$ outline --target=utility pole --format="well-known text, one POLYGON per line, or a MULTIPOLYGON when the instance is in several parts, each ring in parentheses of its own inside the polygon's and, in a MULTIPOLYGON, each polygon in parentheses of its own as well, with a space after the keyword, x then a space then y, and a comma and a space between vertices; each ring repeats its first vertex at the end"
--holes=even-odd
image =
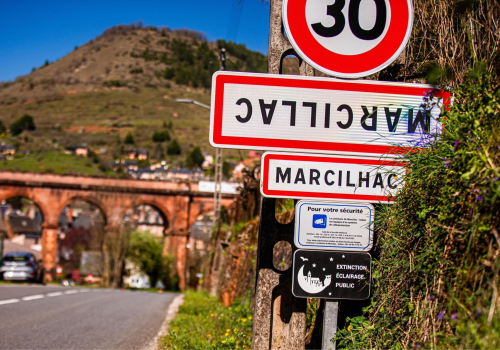
MULTIPOLYGON (((223 159, 223 155, 222 148, 216 148, 215 163, 215 178, 214 201, 214 215, 213 226, 217 231, 217 236, 220 228, 221 194, 223 192, 221 191, 223 159)), ((226 70, 226 52, 225 48, 220 48, 220 70, 226 70)))
MULTIPOLYGON (((294 238, 294 221, 284 225, 278 223, 275 217, 275 198, 263 198, 261 203, 257 266, 257 272, 253 335, 252 345, 254 350, 275 349, 305 349, 306 316, 307 298, 297 298, 291 293, 292 277, 292 268, 279 272, 273 265, 273 249, 276 243, 282 241, 288 242, 294 252, 296 249, 293 242, 294 238)), ((283 58, 288 55, 295 55, 299 60, 300 75, 313 76, 315 71, 296 54, 287 38, 282 32, 282 8, 283 0, 270 0, 270 15, 268 61, 268 73, 281 74, 283 58)))

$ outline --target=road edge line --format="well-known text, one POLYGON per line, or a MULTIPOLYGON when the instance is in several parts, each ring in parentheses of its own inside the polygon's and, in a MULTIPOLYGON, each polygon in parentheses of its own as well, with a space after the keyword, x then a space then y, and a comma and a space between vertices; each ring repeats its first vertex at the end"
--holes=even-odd
POLYGON ((168 307, 167 312, 165 319, 161 325, 159 330, 157 334, 153 340, 143 349, 146 350, 157 350, 159 345, 158 342, 160 338, 168 334, 169 324, 176 316, 180 306, 184 303, 184 294, 180 294, 174 298, 168 307))

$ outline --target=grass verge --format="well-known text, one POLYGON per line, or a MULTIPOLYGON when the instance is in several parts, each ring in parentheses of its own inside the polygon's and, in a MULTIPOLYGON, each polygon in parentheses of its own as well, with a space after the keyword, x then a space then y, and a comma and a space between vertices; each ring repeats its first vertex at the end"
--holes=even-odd
POLYGON ((169 334, 159 340, 160 347, 164 349, 241 349, 250 348, 252 335, 252 315, 247 304, 242 304, 237 300, 229 309, 221 305, 215 297, 210 297, 208 293, 188 291, 185 296, 184 303, 180 308, 176 317, 170 324, 169 334))

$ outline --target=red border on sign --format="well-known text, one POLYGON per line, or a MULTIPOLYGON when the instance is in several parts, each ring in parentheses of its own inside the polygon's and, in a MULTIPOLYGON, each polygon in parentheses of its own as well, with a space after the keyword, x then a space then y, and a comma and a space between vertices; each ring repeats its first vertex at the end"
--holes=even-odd
MULTIPOLYGON (((335 81, 286 78, 279 78, 271 76, 265 77, 260 76, 234 75, 224 73, 216 76, 213 127, 212 139, 216 145, 225 145, 254 147, 262 149, 280 149, 341 152, 346 152, 380 154, 399 154, 404 153, 408 150, 401 147, 377 145, 357 144, 332 142, 307 141, 250 137, 228 136, 222 136, 223 101, 225 84, 259 85, 264 86, 307 88, 330 90, 352 91, 391 94, 421 96, 433 89, 417 86, 399 86, 387 84, 365 83, 355 83, 339 81, 335 81)), ((446 106, 450 103, 450 93, 439 90, 435 96, 443 98, 446 106)))
POLYGON ((314 38, 306 21, 305 10, 307 0, 288 0, 286 12, 289 30, 293 39, 304 55, 317 64, 331 71, 340 73, 351 74, 363 72, 367 72, 384 64, 396 53, 404 42, 408 28, 410 19, 408 4, 406 0, 388 0, 391 10, 391 21, 385 36, 377 46, 370 50, 362 54, 356 55, 344 55, 335 53, 325 48, 314 38), (291 2, 294 6, 289 6, 291 2))
POLYGON ((363 165, 390 166, 398 166, 403 167, 407 165, 407 163, 398 161, 391 161, 371 159, 353 158, 343 158, 323 156, 325 157, 302 155, 292 155, 273 153, 263 155, 264 171, 262 175, 262 193, 270 197, 277 197, 306 198, 338 199, 353 200, 362 200, 379 202, 389 202, 391 198, 385 196, 346 194, 324 193, 300 191, 269 190, 269 166, 270 160, 283 160, 329 163, 335 163, 363 165))

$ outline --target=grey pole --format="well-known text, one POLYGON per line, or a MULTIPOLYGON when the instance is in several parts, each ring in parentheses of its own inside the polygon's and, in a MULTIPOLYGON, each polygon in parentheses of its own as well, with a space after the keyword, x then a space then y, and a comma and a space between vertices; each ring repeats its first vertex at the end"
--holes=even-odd
POLYGON ((335 337, 337 330, 338 308, 338 302, 326 300, 325 305, 323 320, 323 327, 322 350, 335 350, 336 346, 335 342, 331 342, 331 339, 335 337))

